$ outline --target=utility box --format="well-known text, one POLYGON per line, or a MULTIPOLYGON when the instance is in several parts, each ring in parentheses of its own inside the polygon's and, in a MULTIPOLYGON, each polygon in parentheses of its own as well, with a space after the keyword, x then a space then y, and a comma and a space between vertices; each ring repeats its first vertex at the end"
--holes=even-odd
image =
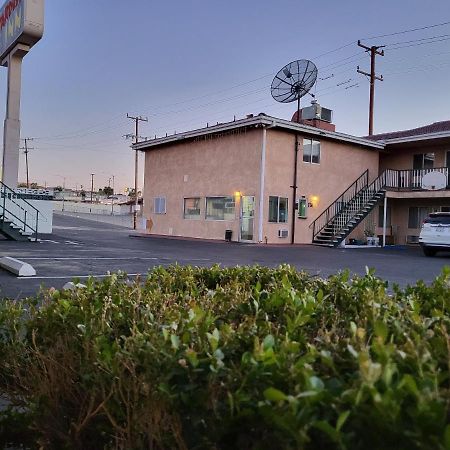
POLYGON ((307 218, 308 206, 308 201, 305 195, 298 199, 298 217, 303 219, 307 218))

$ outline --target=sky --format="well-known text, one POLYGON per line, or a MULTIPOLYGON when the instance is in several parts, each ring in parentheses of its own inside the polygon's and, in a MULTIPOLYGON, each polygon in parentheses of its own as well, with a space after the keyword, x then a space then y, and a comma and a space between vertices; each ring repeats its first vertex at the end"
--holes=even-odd
MULTIPOLYGON (((356 73, 357 65, 368 72, 370 65, 369 55, 355 44, 359 38, 366 45, 386 45, 384 57, 377 57, 376 70, 385 80, 376 84, 374 133, 411 128, 450 118, 450 24, 394 35, 402 31, 450 22, 450 5, 448 0, 426 2, 415 0, 344 1, 318 0, 309 2, 298 0, 226 0, 157 1, 145 0, 46 0, 44 37, 23 60, 21 136, 34 138, 29 156, 30 181, 49 186, 64 185, 69 188, 89 188, 92 172, 96 189, 107 186, 114 174, 116 192, 134 185, 134 156, 129 142, 122 136, 133 132, 133 125, 126 114, 148 116, 148 122, 141 122, 139 135, 153 137, 197 128, 262 112, 290 120, 296 105, 276 103, 271 97, 270 84, 275 73, 292 60, 311 59, 318 67, 319 79, 312 91, 322 106, 333 109, 337 131, 357 135, 367 135, 369 84, 365 76, 356 73)), ((6 68, 0 69, 0 85, 4 92, 0 108, 3 118, 6 99, 6 68)), ((25 181, 25 158, 22 154, 19 181, 25 181)), ((140 186, 143 179, 143 159, 140 155, 140 186)), ((302 105, 310 104, 311 96, 302 98, 302 105)))

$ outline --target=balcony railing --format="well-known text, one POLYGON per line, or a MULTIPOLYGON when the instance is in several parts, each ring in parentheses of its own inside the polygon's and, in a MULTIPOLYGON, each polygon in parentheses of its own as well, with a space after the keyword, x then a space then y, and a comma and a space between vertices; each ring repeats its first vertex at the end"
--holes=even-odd
POLYGON ((441 173, 445 176, 446 182, 445 189, 450 189, 450 171, 449 167, 440 167, 438 168, 416 169, 398 170, 388 169, 384 172, 385 180, 385 187, 387 190, 410 191, 425 190, 422 186, 422 180, 424 176, 430 173, 441 173))

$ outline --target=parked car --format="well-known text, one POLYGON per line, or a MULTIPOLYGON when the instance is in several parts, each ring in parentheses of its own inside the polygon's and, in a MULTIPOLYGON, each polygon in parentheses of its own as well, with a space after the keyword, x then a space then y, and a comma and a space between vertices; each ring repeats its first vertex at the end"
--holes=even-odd
POLYGON ((450 212, 436 212, 431 214, 424 220, 419 238, 419 242, 425 255, 428 256, 434 256, 439 251, 450 251, 450 212))

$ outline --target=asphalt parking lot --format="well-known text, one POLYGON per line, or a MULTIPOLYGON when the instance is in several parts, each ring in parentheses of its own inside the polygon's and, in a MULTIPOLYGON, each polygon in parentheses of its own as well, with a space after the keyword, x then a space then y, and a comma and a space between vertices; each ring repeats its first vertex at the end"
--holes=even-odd
POLYGON ((377 275, 389 281, 404 286, 421 279, 429 283, 439 274, 445 265, 450 265, 450 254, 440 254, 432 259, 424 257, 419 248, 353 249, 331 249, 308 245, 286 246, 271 246, 149 237, 129 237, 133 230, 109 224, 54 214, 54 234, 46 236, 38 243, 0 241, 0 256, 11 256, 31 264, 37 270, 37 276, 29 278, 20 278, 0 269, 0 297, 19 298, 36 294, 41 286, 60 288, 73 278, 85 279, 90 276, 103 277, 110 271, 122 270, 132 276, 145 273, 154 266, 174 264, 208 266, 217 263, 227 266, 260 264, 273 267, 283 263, 291 264, 314 275, 327 276, 347 268, 354 274, 364 274, 366 266, 375 268, 377 275))

